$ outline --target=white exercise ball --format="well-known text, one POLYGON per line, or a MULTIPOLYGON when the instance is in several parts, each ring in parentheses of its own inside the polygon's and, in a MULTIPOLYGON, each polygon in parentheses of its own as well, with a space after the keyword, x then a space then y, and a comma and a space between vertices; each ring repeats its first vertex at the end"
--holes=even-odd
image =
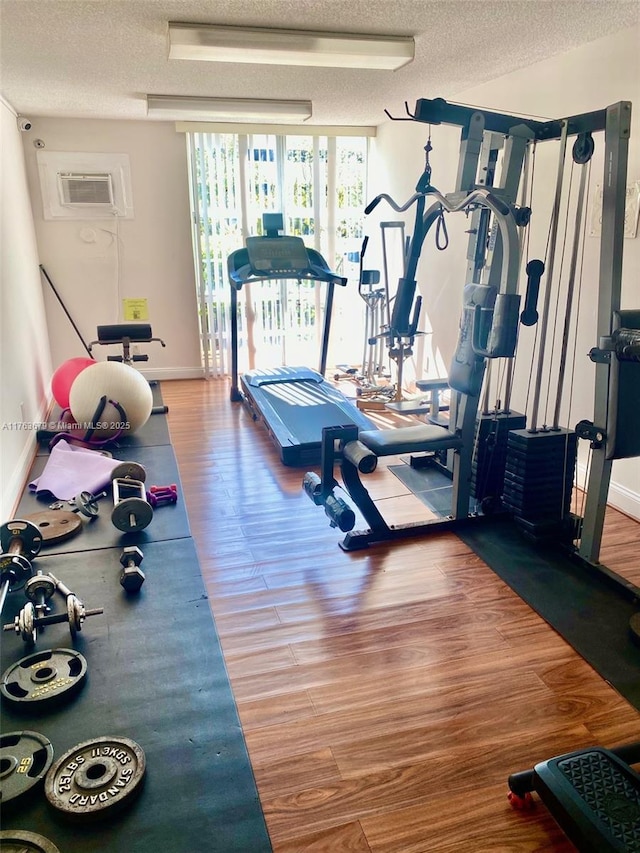
POLYGON ((93 422, 102 397, 106 397, 107 401, 103 410, 95 420, 96 429, 93 436, 98 439, 105 439, 114 436, 120 429, 126 434, 131 433, 143 426, 150 416, 153 405, 152 391, 146 379, 134 368, 119 362, 106 361, 96 363, 84 369, 72 383, 69 395, 69 408, 74 419, 79 426, 79 434, 93 422), (124 411, 125 418, 113 403, 118 403, 124 411))

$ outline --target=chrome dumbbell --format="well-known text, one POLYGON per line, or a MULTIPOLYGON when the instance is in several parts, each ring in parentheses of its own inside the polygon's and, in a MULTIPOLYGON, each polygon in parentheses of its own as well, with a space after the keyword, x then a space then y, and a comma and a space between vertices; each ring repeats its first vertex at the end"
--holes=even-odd
POLYGON ((140 566, 144 556, 142 550, 136 546, 129 546, 124 548, 120 558, 122 569, 120 573, 120 585, 128 592, 138 592, 145 581, 145 575, 140 566))

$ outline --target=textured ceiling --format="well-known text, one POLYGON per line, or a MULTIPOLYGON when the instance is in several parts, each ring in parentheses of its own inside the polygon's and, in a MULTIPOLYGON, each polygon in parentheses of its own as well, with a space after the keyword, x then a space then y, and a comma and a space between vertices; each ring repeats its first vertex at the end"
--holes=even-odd
POLYGON ((4 98, 22 115, 138 119, 146 118, 146 93, 232 97, 312 99, 312 124, 375 125, 385 120, 384 108, 401 115, 404 102, 421 97, 452 97, 468 88, 639 23, 640 0, 376 0, 0 0, 1 21, 0 89, 4 98), (415 36, 416 60, 396 72, 244 65, 168 60, 167 24, 170 20, 190 22, 415 36))

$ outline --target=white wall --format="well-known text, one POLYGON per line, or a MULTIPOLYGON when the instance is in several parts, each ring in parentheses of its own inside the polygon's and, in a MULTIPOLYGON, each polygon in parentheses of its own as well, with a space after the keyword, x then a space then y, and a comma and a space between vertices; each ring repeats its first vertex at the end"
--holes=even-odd
MULTIPOLYGON (((164 349, 158 344, 141 345, 150 358, 146 365, 139 364, 147 378, 164 379, 201 376, 193 254, 192 250, 185 136, 177 133, 172 123, 41 118, 33 117, 33 129, 23 139, 40 259, 86 343, 95 341, 97 325, 121 322, 122 298, 148 299, 149 318, 154 334, 167 342, 164 349), (54 221, 44 219, 34 139, 42 139, 46 151, 125 153, 130 157, 134 219, 54 221)), ((86 355, 82 344, 48 285, 44 293, 54 369, 68 358, 86 355)), ((94 347, 94 356, 101 360, 119 351, 116 347, 94 347)))
POLYGON ((15 112, 0 99, 0 169, 2 176, 1 188, 0 255, 0 380, 0 482, 2 486, 0 521, 9 520, 19 497, 35 451, 35 425, 44 419, 47 410, 51 366, 48 336, 40 278, 38 253, 26 177, 22 135, 17 126, 15 112))
MULTIPOLYGON (((629 154, 628 183, 640 178, 640 28, 632 28, 464 92, 429 92, 425 86, 424 97, 439 97, 509 113, 555 118, 601 109, 622 100, 631 100, 634 109, 629 154)), ((467 237, 463 232, 468 225, 466 218, 448 216, 451 244, 447 252, 436 252, 429 235, 418 275, 428 323, 432 326, 434 351, 448 365, 455 345, 462 287, 465 276, 467 237)), ((575 353, 575 370, 568 369, 573 388, 566 390, 560 425, 573 427, 582 418, 593 418, 594 369, 586 354, 596 343, 595 315, 597 301, 599 240, 587 236, 578 317, 570 347, 575 353)), ((401 201, 408 199, 424 166, 424 150, 429 130, 426 125, 409 122, 387 122, 380 130, 377 140, 378 166, 374 174, 373 192, 386 191, 401 201)), ((558 142, 538 145, 529 257, 544 257, 550 210, 556 181, 558 142)), ((454 187, 460 135, 458 128, 432 127, 432 184, 445 193, 454 187)), ((615 462, 609 497, 611 503, 640 519, 640 459, 615 462)), ((640 308, 640 237, 624 240, 622 308, 640 308)), ((532 364, 533 331, 521 331, 513 406, 523 412, 532 364)), ((587 214, 590 218, 596 183, 602 184, 602 134, 597 135, 587 214)), ((390 113, 401 115, 401 105, 389 105, 390 113)), ((568 268, 572 237, 570 233, 565 262, 568 268)), ((550 382, 546 373, 543 400, 550 382)), ((378 222, 372 221, 369 233, 374 233, 378 222)), ((538 424, 547 422, 542 411, 538 424)), ((384 216, 391 218, 387 207, 384 216)))

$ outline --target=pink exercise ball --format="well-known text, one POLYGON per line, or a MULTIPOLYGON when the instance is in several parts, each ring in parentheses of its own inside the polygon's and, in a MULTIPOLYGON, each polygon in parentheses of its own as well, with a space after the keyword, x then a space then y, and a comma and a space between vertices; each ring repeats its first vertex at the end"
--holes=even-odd
POLYGON ((79 374, 86 368, 96 363, 94 359, 86 357, 77 357, 68 360, 61 364, 54 373, 51 382, 51 387, 54 398, 61 408, 66 409, 69 407, 69 398, 71 386, 79 374))

